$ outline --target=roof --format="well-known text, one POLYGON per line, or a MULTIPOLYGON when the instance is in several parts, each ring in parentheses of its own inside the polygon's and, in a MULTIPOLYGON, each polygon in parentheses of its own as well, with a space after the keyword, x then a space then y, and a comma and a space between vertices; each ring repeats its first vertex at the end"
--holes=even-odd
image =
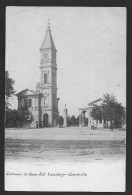
POLYGON ((37 95, 37 92, 34 91, 27 88, 23 90, 16 94, 15 93, 16 96, 27 95, 37 95))
POLYGON ((88 102, 88 106, 92 105, 104 99, 100 98, 99 98, 95 100, 89 103, 88 102))
POLYGON ((51 48, 56 50, 54 42, 52 37, 50 27, 48 23, 48 27, 46 31, 45 37, 40 48, 40 50, 47 49, 51 49, 51 48))

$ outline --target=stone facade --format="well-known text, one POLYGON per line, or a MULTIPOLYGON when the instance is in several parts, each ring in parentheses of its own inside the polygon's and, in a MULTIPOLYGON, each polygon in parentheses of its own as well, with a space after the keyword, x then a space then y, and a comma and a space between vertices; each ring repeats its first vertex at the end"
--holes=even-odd
POLYGON ((32 126, 37 126, 47 127, 51 126, 54 127, 58 125, 59 112, 58 111, 58 102, 59 98, 57 98, 57 73, 56 54, 57 50, 56 50, 51 33, 50 26, 48 22, 48 27, 46 31, 45 37, 40 48, 40 67, 39 65, 40 71, 40 82, 38 82, 36 87, 36 91, 33 91, 29 89, 26 89, 22 91, 17 94, 18 100, 18 108, 19 110, 21 106, 24 106, 24 98, 26 95, 27 99, 29 108, 33 116, 34 120, 31 125, 32 126))

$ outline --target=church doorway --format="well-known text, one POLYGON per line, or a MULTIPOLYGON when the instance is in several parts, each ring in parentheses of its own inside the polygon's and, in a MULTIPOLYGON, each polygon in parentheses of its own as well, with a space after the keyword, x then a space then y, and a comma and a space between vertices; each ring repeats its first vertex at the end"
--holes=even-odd
POLYGON ((48 114, 46 112, 43 116, 43 127, 48 127, 48 114))

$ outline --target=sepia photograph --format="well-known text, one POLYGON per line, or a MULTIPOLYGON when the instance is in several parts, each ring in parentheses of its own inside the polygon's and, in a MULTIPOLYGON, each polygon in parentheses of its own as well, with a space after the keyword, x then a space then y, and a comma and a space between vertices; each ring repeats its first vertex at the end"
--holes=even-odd
POLYGON ((4 158, 5 187, 5 191, 49 191, 94 192, 125 192, 126 188, 126 17, 127 11, 125 7, 62 7, 38 6, 34 7, 18 6, 6 6, 6 30, 5 35, 6 39, 5 50, 5 160, 4 158))

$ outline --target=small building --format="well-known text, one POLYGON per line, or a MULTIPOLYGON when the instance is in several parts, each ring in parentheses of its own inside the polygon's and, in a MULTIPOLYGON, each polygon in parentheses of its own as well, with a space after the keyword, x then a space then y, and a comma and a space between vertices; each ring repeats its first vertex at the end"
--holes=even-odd
POLYGON ((99 98, 87 104, 87 106, 82 108, 79 108, 79 126, 82 127, 86 126, 85 120, 85 116, 87 116, 88 123, 87 121, 88 127, 91 127, 92 123, 93 124, 98 127, 103 127, 105 125, 106 121, 104 121, 101 117, 100 120, 94 120, 92 116, 91 117, 91 113, 92 109, 95 105, 100 106, 103 101, 103 99, 101 98, 99 98))

